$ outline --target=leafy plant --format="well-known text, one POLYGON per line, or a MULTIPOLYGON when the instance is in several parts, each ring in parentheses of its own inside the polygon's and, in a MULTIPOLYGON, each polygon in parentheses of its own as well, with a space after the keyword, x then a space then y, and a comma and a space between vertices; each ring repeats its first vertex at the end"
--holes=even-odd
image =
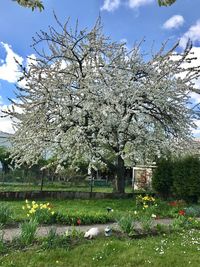
POLYGON ((144 196, 140 195, 136 197, 136 206, 138 207, 142 207, 144 209, 148 208, 150 206, 156 205, 156 199, 154 197, 147 195, 144 196))
POLYGON ((185 227, 186 225, 187 220, 185 216, 176 216, 178 217, 174 219, 171 225, 172 230, 177 231, 179 231, 185 227))
POLYGON ((19 240, 21 244, 27 246, 25 245, 30 245, 34 240, 35 238, 38 225, 38 224, 37 220, 33 219, 29 220, 31 221, 27 221, 21 224, 21 233, 19 239, 19 240))
POLYGON ((73 226, 72 227, 70 230, 66 231, 66 236, 71 238, 72 239, 80 239, 84 236, 83 232, 82 232, 78 229, 73 226))
POLYGON ((121 217, 118 221, 118 225, 121 231, 129 235, 133 234, 134 233, 135 223, 135 218, 131 215, 129 213, 129 215, 121 217))
POLYGON ((8 205, 4 204, 3 204, 1 205, 0 206, 0 224, 3 224, 4 225, 8 223, 12 220, 13 213, 11 209, 8 205))
POLYGON ((139 218, 139 222, 141 225, 141 227, 144 233, 148 233, 152 231, 153 221, 152 217, 144 214, 145 215, 143 215, 139 218))
POLYGON ((4 225, 0 224, 0 253, 4 253, 6 250, 6 246, 4 240, 4 233, 3 226, 4 225))
POLYGON ((52 210, 52 205, 51 207, 50 203, 36 203, 35 201, 29 202, 27 199, 26 202, 25 206, 22 207, 22 209, 26 210, 27 214, 27 217, 33 219, 33 220, 37 220, 38 223, 51 223, 52 221, 52 216, 53 216, 55 212, 53 211, 52 210))
POLYGON ((59 247, 63 247, 67 248, 69 245, 69 237, 68 237, 65 235, 58 235, 56 232, 56 228, 51 228, 49 231, 47 236, 43 239, 42 246, 45 249, 50 249, 59 247))

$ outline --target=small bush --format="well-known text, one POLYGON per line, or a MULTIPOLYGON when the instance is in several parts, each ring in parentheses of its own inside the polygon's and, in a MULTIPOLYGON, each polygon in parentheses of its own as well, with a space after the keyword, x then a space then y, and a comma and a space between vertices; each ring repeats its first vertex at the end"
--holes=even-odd
POLYGON ((35 239, 37 229, 38 225, 38 222, 36 220, 30 219, 32 220, 22 223, 20 227, 21 229, 21 233, 19 238, 20 244, 25 246, 28 245, 32 244, 35 239))
POLYGON ((153 221, 152 217, 147 215, 144 215, 140 217, 139 220, 139 221, 141 225, 142 230, 144 233, 148 233, 152 231, 153 221))
POLYGON ((125 233, 129 235, 133 234, 135 229, 135 218, 129 214, 129 215, 121 217, 121 218, 117 220, 120 230, 125 233))
POLYGON ((65 247, 66 249, 69 245, 69 237, 68 237, 65 235, 58 235, 56 232, 56 228, 51 228, 48 233, 48 234, 43 240, 42 244, 42 248, 47 249, 51 249, 61 247, 65 247))
POLYGON ((12 211, 8 205, 4 204, 3 204, 1 205, 0 206, 0 224, 4 225, 12 221, 13 212, 12 211))

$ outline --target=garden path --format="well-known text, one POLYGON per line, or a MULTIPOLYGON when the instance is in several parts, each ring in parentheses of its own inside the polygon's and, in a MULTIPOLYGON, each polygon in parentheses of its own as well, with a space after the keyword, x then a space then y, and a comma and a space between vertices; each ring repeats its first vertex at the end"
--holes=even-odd
MULTIPOLYGON (((117 223, 108 223, 106 224, 101 224, 85 225, 75 226, 57 225, 43 226, 39 226, 37 232, 37 236, 46 236, 51 228, 56 228, 56 232, 61 235, 62 234, 63 234, 68 230, 75 228, 77 230, 81 230, 79 231, 85 232, 89 229, 93 227, 97 227, 98 228, 100 232, 104 232, 104 228, 105 230, 106 226, 109 226, 114 229, 117 229, 117 223)), ((10 241, 14 238, 20 235, 20 228, 18 227, 11 227, 9 228, 5 228, 3 231, 3 236, 4 240, 9 241, 10 241)), ((168 225, 172 223, 173 219, 157 219, 159 220, 154 220, 154 225, 159 224, 163 224, 168 225)), ((140 226, 138 223, 137 227, 140 228, 140 226)))

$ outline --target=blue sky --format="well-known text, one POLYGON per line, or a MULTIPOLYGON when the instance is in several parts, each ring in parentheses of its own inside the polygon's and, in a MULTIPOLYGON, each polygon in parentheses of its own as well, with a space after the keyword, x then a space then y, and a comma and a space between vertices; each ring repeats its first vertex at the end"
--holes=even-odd
MULTIPOLYGON (((39 29, 45 30, 51 25, 56 25, 53 15, 53 10, 55 11, 59 19, 64 22, 70 17, 70 22, 72 26, 78 18, 80 28, 91 28, 94 24, 99 14, 101 15, 105 34, 109 35, 113 40, 117 41, 126 40, 129 47, 145 38, 143 47, 144 51, 150 51, 153 43, 156 50, 162 43, 169 39, 169 43, 172 44, 181 39, 179 50, 182 50, 189 37, 193 42, 195 54, 198 58, 199 66, 200 64, 200 0, 178 0, 175 4, 170 7, 159 7, 156 0, 43 0, 45 10, 41 12, 37 11, 33 12, 29 9, 23 8, 18 5, 11 0, 1 0, 0 3, 0 109, 9 104, 8 98, 15 98, 14 94, 15 84, 19 75, 18 68, 13 58, 14 56, 20 61, 26 63, 26 58, 34 53, 33 49, 31 48, 32 38, 39 29)), ((0 118, 0 131, 12 132, 12 127, 8 118, 0 118)), ((200 100, 199 96, 194 96, 196 102, 200 100)), ((200 128, 194 134, 200 134, 200 128)), ((200 87, 200 82, 196 85, 200 87)))

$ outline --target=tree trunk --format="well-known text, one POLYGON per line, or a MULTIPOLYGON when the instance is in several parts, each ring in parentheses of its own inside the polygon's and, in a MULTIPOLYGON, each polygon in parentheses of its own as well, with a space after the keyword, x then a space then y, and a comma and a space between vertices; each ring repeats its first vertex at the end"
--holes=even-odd
POLYGON ((115 177, 115 189, 117 193, 125 193, 125 171, 124 160, 120 157, 122 156, 118 156, 117 161, 115 177))

